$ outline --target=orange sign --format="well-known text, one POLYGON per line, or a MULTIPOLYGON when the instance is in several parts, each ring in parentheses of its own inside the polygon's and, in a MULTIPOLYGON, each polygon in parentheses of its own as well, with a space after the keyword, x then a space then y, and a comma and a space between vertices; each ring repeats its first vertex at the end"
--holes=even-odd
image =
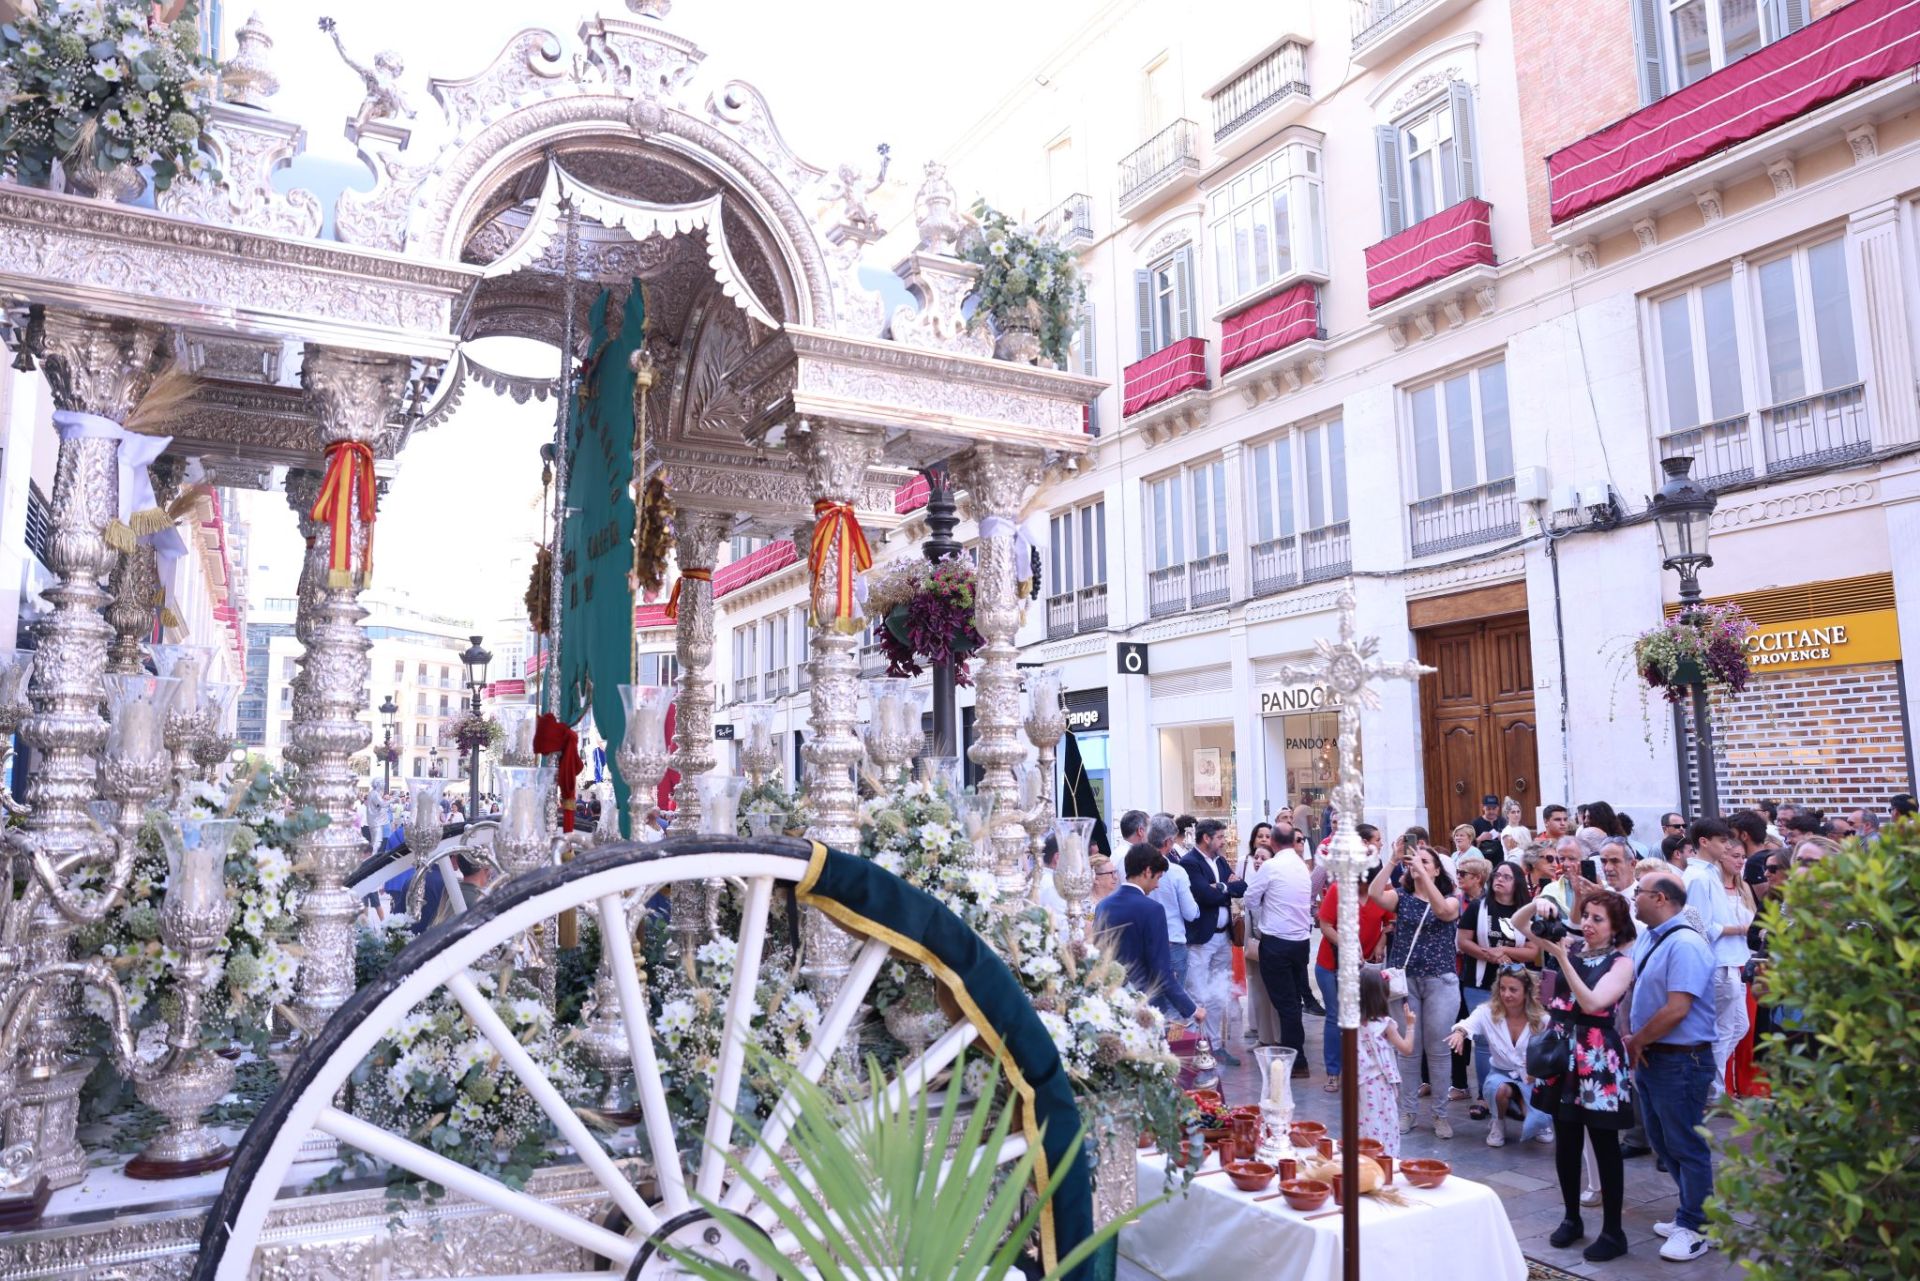
POLYGON ((1896 661, 1902 657, 1895 610, 1876 610, 1792 620, 1757 626, 1746 642, 1750 662, 1756 673, 1896 661))

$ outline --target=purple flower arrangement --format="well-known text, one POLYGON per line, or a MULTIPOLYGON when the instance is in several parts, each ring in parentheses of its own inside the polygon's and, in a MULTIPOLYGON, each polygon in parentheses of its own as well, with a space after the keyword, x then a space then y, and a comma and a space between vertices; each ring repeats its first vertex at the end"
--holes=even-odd
POLYGON ((1660 690, 1669 703, 1682 703, 1695 683, 1722 684, 1736 694, 1744 690, 1751 673, 1746 641, 1754 626, 1737 605, 1704 606, 1674 616, 1636 638, 1633 649, 1634 668, 1648 686, 1660 690))
POLYGON ((886 610, 880 630, 881 647, 889 662, 888 675, 907 678, 920 674, 924 665, 946 660, 954 663, 956 684, 970 684, 967 659, 984 643, 974 624, 975 592, 975 568, 970 558, 957 557, 943 560, 920 578, 910 596, 886 610))

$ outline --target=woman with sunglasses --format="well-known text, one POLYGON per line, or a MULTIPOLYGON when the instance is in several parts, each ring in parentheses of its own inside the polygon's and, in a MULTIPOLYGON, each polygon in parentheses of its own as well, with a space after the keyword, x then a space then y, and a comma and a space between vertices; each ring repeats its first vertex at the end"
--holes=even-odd
MULTIPOLYGON (((1461 918, 1458 933, 1458 949, 1462 957, 1461 984, 1468 1017, 1491 999, 1496 971, 1505 964, 1538 965, 1538 946, 1524 940, 1510 921, 1526 901, 1518 868, 1512 863, 1502 863, 1484 874, 1485 891, 1472 898, 1461 918)), ((1468 1113, 1473 1120, 1487 1117, 1487 1082, 1490 1066, 1488 1050, 1476 1037, 1473 1063, 1478 1085, 1477 1102, 1468 1113)), ((1469 873, 1478 874, 1485 860, 1469 859, 1461 863, 1462 885, 1469 888, 1469 873)))
POLYGON ((1498 1148, 1506 1143, 1506 1121, 1510 1115, 1522 1120, 1521 1140, 1553 1141, 1552 1117, 1529 1106, 1534 1082, 1526 1073, 1526 1058, 1533 1036, 1547 1027, 1547 1014, 1538 997, 1534 973, 1519 963, 1499 964, 1490 999, 1454 1026, 1447 1040, 1458 1052, 1470 1038, 1479 1051, 1476 1057, 1491 1060, 1483 1081, 1483 1091, 1491 1089, 1492 1113, 1486 1144, 1498 1148))

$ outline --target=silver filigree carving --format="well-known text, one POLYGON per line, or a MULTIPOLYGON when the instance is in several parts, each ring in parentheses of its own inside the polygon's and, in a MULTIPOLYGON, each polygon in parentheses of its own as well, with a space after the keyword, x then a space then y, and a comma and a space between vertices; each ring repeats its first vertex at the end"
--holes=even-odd
POLYGON ((323 212, 318 198, 308 190, 275 191, 272 175, 304 150, 306 130, 297 124, 271 116, 251 107, 217 104, 211 109, 204 141, 221 176, 218 181, 177 181, 156 196, 156 208, 207 223, 222 223, 297 238, 316 236, 322 224, 323 212))

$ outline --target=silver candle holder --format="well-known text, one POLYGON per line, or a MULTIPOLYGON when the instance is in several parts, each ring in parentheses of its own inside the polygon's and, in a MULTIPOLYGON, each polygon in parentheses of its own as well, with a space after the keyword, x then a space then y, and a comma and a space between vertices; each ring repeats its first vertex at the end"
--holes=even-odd
POLYGON ((192 748, 194 763, 201 768, 201 782, 218 782, 220 768, 230 760, 234 742, 231 728, 234 705, 241 685, 230 682, 207 682, 203 684, 201 708, 203 723, 202 732, 192 748))
POLYGON ((160 826, 169 862, 167 891, 158 917, 163 940, 183 958, 176 972, 179 1011, 167 1043, 179 1051, 149 1075, 135 1076, 136 1097, 168 1118, 168 1124, 124 1169, 128 1177, 144 1180, 183 1177, 225 1167, 233 1152, 200 1118, 233 1087, 235 1063, 200 1045, 200 1014, 205 990, 214 976, 211 957, 232 923, 233 909, 225 882, 226 861, 241 823, 233 818, 200 819, 181 815, 160 826))
POLYGON ((212 719, 203 705, 203 685, 210 667, 213 651, 208 647, 162 644, 151 647, 159 675, 176 680, 177 687, 165 726, 165 745, 172 754, 175 795, 183 800, 197 773, 196 751, 212 727, 212 719))
POLYGON ((629 838, 636 841, 655 839, 657 834, 650 820, 657 811, 656 792, 669 764, 666 736, 666 718, 675 693, 673 686, 624 684, 620 688, 626 720, 621 745, 614 762, 628 788, 629 838))
MULTIPOLYGON (((435 870, 433 855, 441 841, 444 830, 440 806, 448 780, 440 778, 416 778, 411 780, 408 806, 402 818, 402 832, 415 868, 407 889, 406 908, 409 916, 417 920, 424 909, 425 895, 429 877, 446 874, 435 870)), ((445 888, 458 897, 457 885, 449 883, 445 888)))
POLYGON ((740 743, 740 768, 749 780, 753 790, 758 791, 779 766, 779 755, 774 739, 773 725, 779 708, 774 703, 753 703, 744 708, 744 736, 740 743))
POLYGON ((1030 766, 1019 778, 1021 809, 1018 819, 1028 836, 1032 870, 1028 896, 1037 889, 1043 868, 1042 844, 1056 817, 1054 774, 1057 746, 1067 727, 1059 672, 1037 668, 1026 673, 1026 712, 1022 727, 1039 755, 1037 765, 1030 766))
POLYGON ((1057 847, 1055 885, 1067 905, 1066 921, 1069 944, 1078 955, 1086 951, 1090 934, 1091 894, 1095 877, 1091 861, 1091 840, 1095 819, 1077 818, 1058 818, 1053 826, 1057 847))
POLYGON ((922 696, 905 678, 883 677, 867 680, 866 685, 870 715, 862 728, 862 740, 882 783, 892 785, 924 740, 920 725, 922 696))

